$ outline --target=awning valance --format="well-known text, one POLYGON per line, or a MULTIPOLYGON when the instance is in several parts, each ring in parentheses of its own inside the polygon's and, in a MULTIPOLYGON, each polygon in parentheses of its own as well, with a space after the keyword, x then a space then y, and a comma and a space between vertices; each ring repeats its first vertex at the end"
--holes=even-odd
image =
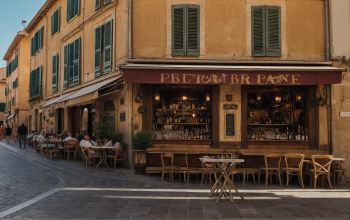
POLYGON ((307 85, 330 84, 336 84, 342 81, 342 70, 344 69, 326 66, 246 66, 212 65, 197 65, 143 64, 128 64, 121 67, 124 73, 125 82, 164 84, 230 84, 253 85, 307 85))
POLYGON ((61 96, 48 101, 44 106, 45 107, 51 106, 55 104, 56 105, 72 105, 86 102, 94 100, 98 98, 99 96, 99 91, 101 90, 110 89, 114 89, 113 93, 114 92, 118 91, 121 87, 120 85, 124 83, 123 79, 122 75, 115 77, 96 83, 85 87, 73 92, 71 92, 61 96), (117 85, 119 86, 114 86, 117 85))

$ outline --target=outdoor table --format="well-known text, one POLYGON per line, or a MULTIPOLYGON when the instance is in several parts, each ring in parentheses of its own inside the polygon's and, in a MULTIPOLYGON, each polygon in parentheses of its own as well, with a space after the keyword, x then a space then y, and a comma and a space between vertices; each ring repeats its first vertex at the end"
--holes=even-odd
POLYGON ((218 194, 216 201, 217 204, 223 196, 229 197, 231 202, 233 202, 233 197, 231 191, 234 190, 238 193, 234 184, 231 180, 230 177, 230 173, 237 163, 241 163, 245 161, 242 159, 228 159, 212 158, 208 158, 202 157, 204 158, 198 158, 204 163, 211 163, 215 173, 216 180, 210 191, 210 195, 208 196, 212 197, 215 193, 219 193, 218 194))
POLYGON ((107 158, 106 151, 109 150, 113 150, 117 149, 114 147, 110 147, 98 146, 94 146, 90 148, 96 151, 100 151, 101 153, 100 161, 99 162, 96 167, 97 168, 102 164, 104 164, 108 169, 109 167, 107 163, 107 158))

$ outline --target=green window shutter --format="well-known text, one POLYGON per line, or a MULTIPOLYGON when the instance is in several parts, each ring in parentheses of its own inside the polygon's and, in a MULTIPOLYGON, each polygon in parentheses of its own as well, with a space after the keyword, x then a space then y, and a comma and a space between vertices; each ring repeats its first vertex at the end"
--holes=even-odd
POLYGON ((252 55, 255 56, 264 56, 265 54, 265 17, 266 19, 265 13, 264 6, 253 6, 251 11, 252 15, 251 14, 252 22, 252 31, 251 29, 252 37, 252 55))
POLYGON ((113 20, 108 22, 104 25, 104 63, 103 65, 104 71, 102 72, 106 73, 110 72, 112 67, 112 52, 113 34, 113 20))
POLYGON ((40 44, 39 49, 41 49, 43 48, 44 40, 44 26, 42 26, 39 33, 40 33, 40 39, 39 46, 40 44))
POLYGON ((67 21, 69 21, 72 17, 72 12, 71 14, 72 8, 72 0, 67 0, 67 8, 66 6, 67 10, 67 21))
POLYGON ((68 46, 67 44, 64 48, 64 80, 63 87, 66 88, 68 87, 68 79, 69 71, 68 60, 69 60, 68 53, 69 55, 68 50, 68 46))
POLYGON ((0 112, 4 112, 6 108, 6 103, 0 103, 0 112))
POLYGON ((59 62, 58 55, 54 55, 52 58, 52 93, 56 93, 58 88, 57 84, 58 82, 58 70, 59 64, 58 66, 59 62))
POLYGON ((280 20, 280 7, 276 6, 270 6, 266 7, 266 55, 269 56, 280 56, 281 54, 281 47, 280 20))
POLYGON ((52 36, 55 32, 55 14, 54 12, 51 16, 51 34, 52 36))
POLYGON ((186 34, 187 32, 186 38, 187 48, 186 55, 189 56, 198 56, 200 51, 199 52, 200 44, 200 6, 196 5, 187 5, 186 18, 187 26, 186 24, 187 29, 186 34))
POLYGON ((74 4, 74 9, 73 18, 75 15, 79 15, 80 13, 80 0, 73 0, 74 4))
POLYGON ((29 95, 31 99, 33 96, 33 85, 34 75, 34 71, 32 71, 30 72, 30 76, 29 91, 29 95))
POLYGON ((32 38, 31 41, 31 56, 33 56, 34 52, 33 53, 34 49, 34 38, 32 38))
POLYGON ((173 6, 172 7, 172 55, 175 56, 185 56, 186 54, 186 44, 185 27, 186 23, 185 22, 186 13, 185 15, 185 5, 175 5, 173 6))
POLYGON ((73 79, 73 85, 76 85, 80 83, 80 38, 76 40, 75 41, 75 42, 71 44, 74 45, 74 49, 73 66, 73 76, 72 81, 73 79))
POLYGON ((102 26, 95 29, 95 59, 94 72, 94 76, 95 78, 99 76, 100 76, 101 72, 101 61, 102 55, 101 51, 102 43, 102 26))
POLYGON ((38 73, 37 80, 37 94, 38 96, 42 95, 42 74, 43 68, 41 65, 38 69, 37 75, 38 73))
POLYGON ((95 0, 95 10, 98 10, 99 9, 101 5, 99 4, 101 4, 100 0, 95 0))
POLYGON ((61 8, 59 8, 57 12, 57 31, 59 32, 60 31, 61 21, 61 8))

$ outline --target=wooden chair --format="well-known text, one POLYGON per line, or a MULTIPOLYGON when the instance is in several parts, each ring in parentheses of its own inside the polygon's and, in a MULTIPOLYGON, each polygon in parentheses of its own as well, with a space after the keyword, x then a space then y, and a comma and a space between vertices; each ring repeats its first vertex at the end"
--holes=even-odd
POLYGON ((171 153, 161 153, 162 172, 161 180, 163 181, 166 174, 167 175, 168 175, 169 180, 173 180, 173 174, 174 170, 173 166, 174 162, 174 155, 171 153))
POLYGON ((313 155, 311 156, 313 169, 311 170, 312 174, 313 187, 316 188, 318 176, 326 176, 327 178, 328 184, 330 188, 332 188, 331 179, 330 177, 331 173, 332 158, 334 158, 334 156, 332 155, 313 155))
POLYGON ((197 153, 189 153, 191 154, 187 154, 187 165, 188 169, 187 174, 187 181, 188 183, 191 175, 196 175, 197 181, 198 183, 199 179, 199 175, 202 175, 203 171, 202 163, 199 158, 202 156, 201 154, 197 153))
POLYGON ((288 187, 290 181, 290 177, 294 175, 298 176, 298 179, 300 184, 304 189, 303 176, 303 167, 305 155, 303 154, 293 153, 289 153, 284 155, 285 161, 285 166, 287 166, 281 169, 286 173, 286 186, 288 187))
POLYGON ((249 181, 250 176, 251 178, 252 179, 254 184, 257 182, 260 182, 260 170, 259 166, 261 166, 263 162, 261 157, 257 157, 248 155, 242 155, 238 158, 243 159, 244 159, 244 163, 240 164, 239 163, 239 167, 235 168, 237 173, 242 175, 243 179, 243 185, 245 185, 247 181, 249 181), (258 178, 258 180, 256 182, 256 175, 258 178))
POLYGON ((333 181, 335 184, 344 183, 345 185, 346 181, 346 170, 343 166, 343 161, 333 161, 332 165, 332 169, 333 181))
POLYGON ((113 163, 113 166, 115 169, 118 161, 120 162, 123 162, 124 168, 126 164, 125 161, 126 163, 126 151, 121 151, 121 150, 116 148, 112 150, 113 154, 107 154, 107 160, 110 159, 111 159, 113 163))
POLYGON ((70 158, 70 154, 74 154, 73 159, 76 158, 77 154, 77 150, 79 147, 79 142, 76 140, 68 140, 64 142, 64 154, 67 155, 67 160, 71 159, 70 158))
POLYGON ((265 184, 267 187, 269 179, 272 183, 272 175, 275 175, 281 187, 282 183, 281 178, 281 155, 277 154, 265 154, 264 157, 265 167, 259 169, 265 173, 265 184))
MULTIPOLYGON (((216 182, 216 175, 213 165, 210 163, 202 162, 202 175, 201 184, 203 184, 206 180, 210 179, 209 180, 210 185, 212 182, 212 176, 214 176, 216 182)), ((202 158, 212 158, 212 156, 202 156, 202 158)))
POLYGON ((100 156, 102 155, 97 155, 93 153, 90 149, 82 146, 80 146, 83 157, 83 160, 81 161, 85 162, 85 164, 86 168, 88 164, 92 161, 95 166, 95 159, 102 157, 100 156))
POLYGON ((188 170, 187 163, 187 153, 182 153, 180 154, 174 154, 174 160, 173 169, 173 173, 178 174, 179 178, 180 180, 182 175, 184 179, 184 183, 186 180, 188 170))

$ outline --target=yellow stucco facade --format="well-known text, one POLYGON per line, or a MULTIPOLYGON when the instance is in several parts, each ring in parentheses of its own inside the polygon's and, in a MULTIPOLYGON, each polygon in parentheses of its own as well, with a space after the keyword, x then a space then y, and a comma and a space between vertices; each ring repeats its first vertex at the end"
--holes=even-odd
MULTIPOLYGON (((5 93, 6 87, 6 68, 4 67, 2 68, 0 68, 0 103, 4 103, 1 105, 5 105, 6 107, 6 97, 5 93)), ((0 111, 0 122, 4 122, 5 120, 6 114, 5 116, 5 111, 3 110, 4 111, 0 111)))
POLYGON ((115 117, 115 126, 118 131, 122 130, 123 126, 117 120, 119 111, 124 111, 123 107, 119 107, 119 94, 115 93, 96 99, 96 97, 91 98, 87 97, 76 100, 73 102, 60 103, 60 105, 43 107, 47 102, 58 97, 71 93, 76 92, 85 87, 91 86, 95 84, 115 77, 120 74, 118 65, 125 62, 126 56, 127 10, 127 1, 111 1, 97 10, 95 8, 95 1, 80 1, 79 9, 79 14, 67 21, 67 0, 60 0, 58 1, 47 1, 38 14, 43 17, 34 18, 26 30, 30 29, 30 37, 33 38, 36 32, 44 25, 44 35, 43 48, 38 51, 34 56, 31 56, 31 70, 35 69, 39 66, 43 66, 42 81, 42 92, 41 96, 31 100, 30 121, 30 130, 44 130, 51 133, 72 132, 81 132, 86 123, 79 119, 86 105, 93 106, 94 128, 97 126, 104 101, 111 100, 116 108, 115 117), (95 29, 110 21, 113 21, 112 44, 112 66, 110 72, 95 79, 94 73, 95 53, 95 29), (80 39, 80 84, 73 86, 64 88, 64 47, 78 39, 80 39), (57 54, 59 58, 58 77, 58 87, 57 92, 52 92, 52 57, 57 54), (60 26, 59 31, 53 35, 51 33, 51 16, 58 8, 60 11, 60 26), (63 114, 61 123, 57 121, 59 114, 63 114), (75 108, 75 113, 70 112, 75 108), (59 108, 62 113, 58 113, 59 108))
POLYGON ((29 87, 29 80, 30 64, 29 60, 30 52, 30 40, 27 35, 24 31, 18 32, 11 45, 7 51, 4 59, 8 63, 13 62, 18 55, 18 61, 17 68, 12 71, 6 78, 6 89, 7 87, 6 96, 6 113, 7 117, 6 121, 12 128, 16 128, 18 126, 22 123, 28 124, 28 119, 29 105, 28 101, 29 97, 28 93, 29 87))

